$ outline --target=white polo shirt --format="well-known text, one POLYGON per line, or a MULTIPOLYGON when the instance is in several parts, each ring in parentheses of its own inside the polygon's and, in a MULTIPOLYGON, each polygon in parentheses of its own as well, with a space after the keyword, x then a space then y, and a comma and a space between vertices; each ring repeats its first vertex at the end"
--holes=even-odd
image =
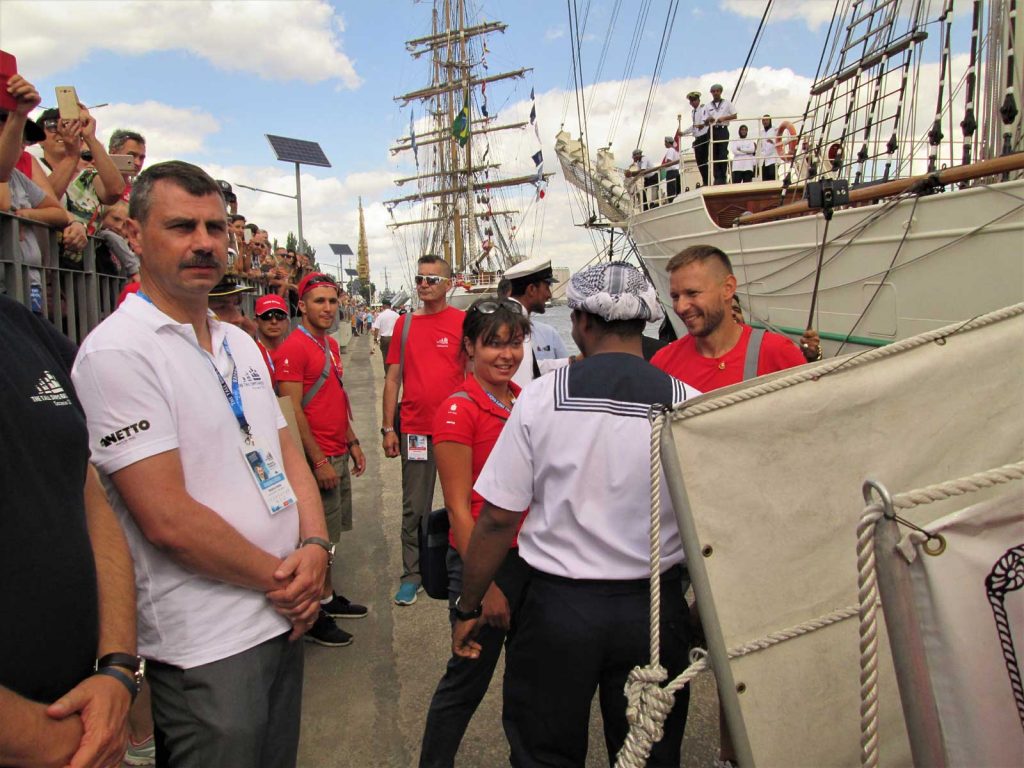
POLYGON ((381 338, 390 338, 393 334, 394 327, 400 316, 398 313, 391 309, 385 309, 379 313, 377 317, 373 320, 372 328, 377 329, 381 338))
MULTIPOLYGON (((497 507, 517 511, 530 509, 519 535, 519 553, 532 567, 549 574, 578 579, 641 579, 649 576, 650 486, 650 425, 647 416, 651 403, 676 404, 700 393, 655 368, 636 356, 620 353, 598 354, 536 380, 523 390, 473 489, 497 507)), ((667 490, 663 485, 661 519, 662 564, 665 569, 684 560, 676 519, 667 490)))
POLYGON ((108 476, 147 457, 178 449, 188 493, 197 501, 211 508, 250 542, 273 555, 282 558, 294 550, 300 532, 296 507, 270 516, 242 454, 243 436, 211 364, 212 360, 230 387, 233 366, 222 344, 226 337, 237 371, 242 404, 253 433, 281 461, 278 430, 286 425, 276 400, 267 368, 254 341, 238 328, 210 317, 213 357, 200 348, 192 326, 177 322, 137 295, 129 295, 121 307, 87 337, 80 350, 71 375, 87 416, 93 462, 101 472, 111 503, 120 519, 134 559, 138 607, 139 654, 186 669, 225 658, 286 632, 291 624, 274 610, 264 593, 209 579, 187 570, 147 541, 108 476))
POLYGON ((737 113, 734 107, 729 100, 723 98, 717 103, 713 100, 709 102, 705 105, 707 116, 712 117, 717 121, 729 117, 735 117, 737 113))

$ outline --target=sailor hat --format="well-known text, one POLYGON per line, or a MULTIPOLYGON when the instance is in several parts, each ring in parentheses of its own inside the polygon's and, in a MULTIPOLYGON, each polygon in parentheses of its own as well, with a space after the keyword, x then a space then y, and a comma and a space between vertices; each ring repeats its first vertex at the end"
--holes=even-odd
POLYGON ((210 298, 222 298, 239 294, 255 292, 253 288, 238 283, 231 277, 225 275, 209 292, 210 298))
POLYGON ((517 263, 504 272, 504 277, 510 280, 528 282, 543 281, 554 282, 550 258, 535 257, 517 263))
POLYGON ((698 99, 701 97, 701 93, 698 91, 692 91, 687 94, 687 100, 698 99))

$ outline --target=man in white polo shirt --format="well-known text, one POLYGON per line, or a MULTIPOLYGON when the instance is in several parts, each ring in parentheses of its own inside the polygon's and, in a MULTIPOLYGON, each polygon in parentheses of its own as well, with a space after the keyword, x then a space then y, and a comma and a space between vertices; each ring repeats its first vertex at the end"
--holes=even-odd
MULTIPOLYGON (((579 766, 586 762, 591 701, 599 687, 606 745, 613 761, 628 732, 623 687, 630 669, 649 661, 650 424, 647 416, 651 404, 677 404, 698 393, 643 361, 641 335, 645 324, 662 319, 655 292, 637 269, 621 261, 591 267, 574 275, 567 290, 575 340, 586 358, 530 383, 523 391, 473 489, 486 500, 467 552, 462 591, 455 605, 452 652, 473 659, 480 651, 473 639, 483 595, 502 560, 524 509, 530 509, 519 535, 520 555, 533 570, 507 649, 503 718, 513 766, 579 766)), ((662 662, 671 678, 687 667, 688 637, 684 554, 667 491, 662 497, 662 662)), ((653 748, 649 766, 678 766, 688 698, 685 689, 666 721, 664 738, 653 748)))
POLYGON ((382 309, 372 323, 372 333, 374 343, 380 346, 385 375, 388 368, 386 361, 394 327, 400 316, 391 307, 391 300, 386 298, 381 300, 382 309))
POLYGON ((153 165, 136 179, 130 203, 131 227, 141 246, 141 289, 85 339, 72 374, 87 416, 91 451, 125 531, 134 558, 138 605, 139 653, 148 659, 158 752, 169 766, 295 766, 300 718, 303 661, 301 637, 318 613, 320 592, 331 552, 316 484, 287 430, 258 347, 245 333, 208 312, 207 295, 227 268, 227 220, 219 185, 201 169, 179 161, 153 165))

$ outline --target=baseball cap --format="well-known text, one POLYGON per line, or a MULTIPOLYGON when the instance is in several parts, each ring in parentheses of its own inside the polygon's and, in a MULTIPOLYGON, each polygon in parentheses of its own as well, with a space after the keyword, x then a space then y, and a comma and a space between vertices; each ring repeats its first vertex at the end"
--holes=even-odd
POLYGON ((288 314, 288 306, 283 297, 275 294, 268 294, 258 298, 255 303, 255 315, 258 317, 269 311, 278 310, 288 314))

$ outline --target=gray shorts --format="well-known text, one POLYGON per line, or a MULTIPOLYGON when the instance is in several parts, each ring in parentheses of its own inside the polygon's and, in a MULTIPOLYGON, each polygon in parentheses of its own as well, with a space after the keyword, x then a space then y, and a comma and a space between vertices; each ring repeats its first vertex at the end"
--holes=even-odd
POLYGON ((339 482, 336 487, 328 491, 320 490, 329 537, 331 542, 336 543, 340 540, 341 533, 351 530, 353 517, 350 466, 350 454, 330 458, 330 462, 339 477, 339 482))

